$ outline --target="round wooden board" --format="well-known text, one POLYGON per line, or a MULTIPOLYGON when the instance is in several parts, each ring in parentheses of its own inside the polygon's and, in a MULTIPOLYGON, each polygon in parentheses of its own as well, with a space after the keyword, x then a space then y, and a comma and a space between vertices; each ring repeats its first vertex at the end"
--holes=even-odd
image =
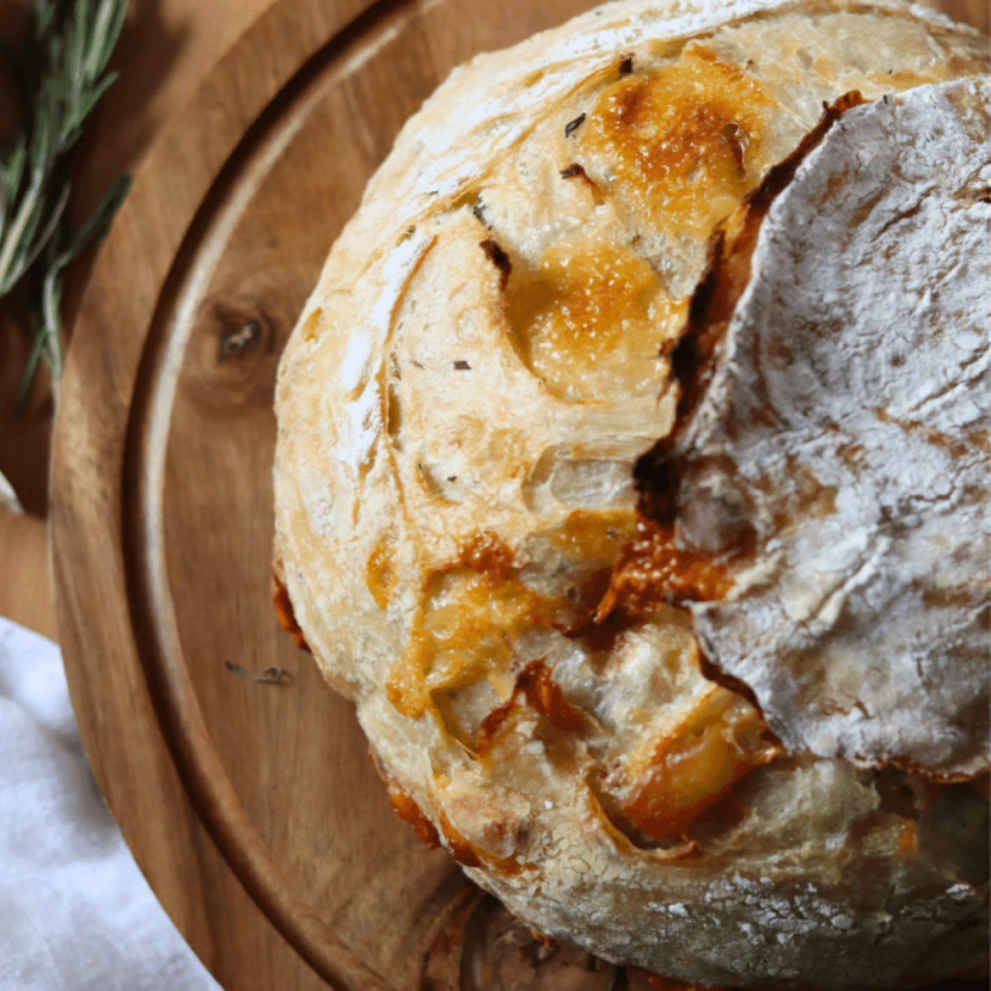
MULTIPOLYGON (((453 991, 460 987, 494 991, 479 932, 510 954, 511 925, 487 904, 442 851, 428 852, 395 816, 371 765, 351 708, 323 684, 315 666, 277 626, 269 598, 275 422, 271 407, 278 356, 332 243, 403 122, 452 68, 478 51, 508 45, 593 5, 581 0, 281 0, 248 32, 203 84, 190 106, 162 133, 98 258, 78 321, 56 427, 52 484, 52 527, 61 641, 79 723, 97 778, 141 868, 183 935, 227 990, 453 991), (278 685, 250 679, 274 668, 284 672, 278 685), (476 919, 471 940, 458 944, 469 917, 476 919)), ((560 965, 587 976, 575 988, 604 989, 613 982, 612 968, 562 953, 560 965)))

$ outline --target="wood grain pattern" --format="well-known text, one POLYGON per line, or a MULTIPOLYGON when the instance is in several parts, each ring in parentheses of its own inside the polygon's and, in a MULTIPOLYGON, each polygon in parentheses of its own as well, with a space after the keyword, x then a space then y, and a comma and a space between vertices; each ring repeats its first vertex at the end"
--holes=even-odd
MULTIPOLYGON (((61 637, 74 703, 96 775, 141 868, 183 934, 227 990, 449 991, 451 966, 463 975, 476 965, 429 955, 480 910, 477 894, 443 852, 429 852, 397 821, 367 759, 351 707, 326 688, 313 665, 278 628, 267 597, 272 523, 270 472, 276 434, 271 404, 277 358, 330 245, 402 123, 452 67, 479 50, 501 47, 593 5, 587 0, 280 0, 206 78, 189 108, 162 132, 98 259, 79 317, 56 429, 51 510, 61 637), (279 687, 249 679, 273 668, 283 673, 279 687)), ((613 978, 600 969, 603 991, 613 978)))

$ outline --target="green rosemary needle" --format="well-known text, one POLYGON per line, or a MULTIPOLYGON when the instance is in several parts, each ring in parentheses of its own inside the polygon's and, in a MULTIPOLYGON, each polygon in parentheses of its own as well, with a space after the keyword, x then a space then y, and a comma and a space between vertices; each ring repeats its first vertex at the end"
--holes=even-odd
POLYGON ((26 277, 31 305, 33 345, 17 403, 18 413, 24 408, 40 360, 44 359, 51 368, 53 393, 56 397, 64 364, 59 316, 65 268, 74 258, 102 238, 131 184, 128 177, 119 178, 78 232, 72 232, 67 210, 71 185, 65 175, 65 158, 81 134, 83 123, 118 75, 106 69, 122 28, 129 0, 36 0, 32 6, 30 32, 19 59, 25 125, 10 144, 0 151, 0 299, 26 277))

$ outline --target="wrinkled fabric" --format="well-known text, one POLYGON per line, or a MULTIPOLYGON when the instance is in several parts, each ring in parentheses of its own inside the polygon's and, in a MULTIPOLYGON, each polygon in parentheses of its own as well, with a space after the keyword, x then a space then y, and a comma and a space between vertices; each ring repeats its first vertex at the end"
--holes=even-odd
POLYGON ((85 756, 72 710, 58 646, 0 616, 0 991, 219 991, 219 987, 179 935, 142 876, 99 793, 85 756))

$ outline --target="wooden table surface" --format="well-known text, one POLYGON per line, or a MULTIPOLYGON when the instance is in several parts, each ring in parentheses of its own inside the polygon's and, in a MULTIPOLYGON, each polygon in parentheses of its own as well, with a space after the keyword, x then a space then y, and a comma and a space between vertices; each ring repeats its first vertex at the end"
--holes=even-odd
MULTIPOLYGON (((82 217, 112 180, 122 172, 135 171, 165 118, 184 104, 204 74, 273 0, 134 0, 114 61, 122 77, 104 100, 77 152, 84 165, 76 169, 75 212, 82 217)), ((48 453, 52 410, 43 376, 36 387, 26 414, 20 421, 13 418, 13 406, 27 354, 26 342, 9 307, 0 308, 0 469, 12 482, 29 514, 15 517, 0 509, 0 613, 54 639, 57 625, 51 599, 46 534, 48 453)), ((929 4, 988 32, 991 13, 987 0, 931 0, 929 4)), ((89 274, 85 259, 71 272, 67 292, 66 322, 69 326, 89 274)), ((0 4, 0 39, 14 38, 23 17, 24 0, 0 4)), ((0 135, 12 108, 9 80, 0 69, 0 135)))

